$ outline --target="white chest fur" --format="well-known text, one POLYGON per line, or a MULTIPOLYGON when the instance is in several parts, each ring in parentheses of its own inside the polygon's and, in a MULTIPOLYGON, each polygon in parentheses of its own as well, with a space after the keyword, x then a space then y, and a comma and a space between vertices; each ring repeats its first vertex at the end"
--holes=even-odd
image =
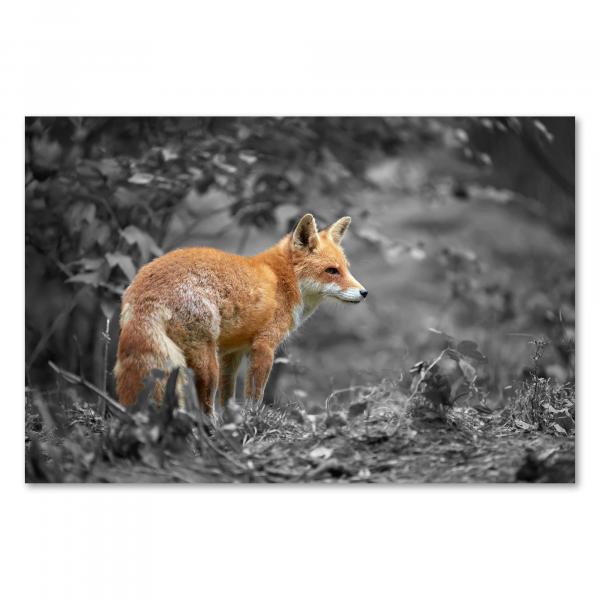
POLYGON ((302 301, 293 307, 293 320, 292 331, 297 330, 303 322, 307 320, 314 312, 323 299, 323 297, 319 294, 311 293, 308 291, 303 290, 302 297, 302 301))

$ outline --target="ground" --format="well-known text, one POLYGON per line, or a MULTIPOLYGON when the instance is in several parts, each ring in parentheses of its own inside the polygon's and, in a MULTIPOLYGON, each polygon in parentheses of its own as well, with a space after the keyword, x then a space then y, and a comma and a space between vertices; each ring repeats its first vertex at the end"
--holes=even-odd
MULTIPOLYGON (((244 409, 234 405, 215 421, 193 411, 171 410, 168 406, 102 419, 94 409, 75 401, 63 424, 57 410, 38 421, 32 411, 28 422, 26 481, 149 483, 185 482, 198 483, 221 482, 282 483, 327 482, 376 483, 448 483, 575 482, 575 435, 544 432, 511 417, 508 411, 485 411, 467 407, 436 411, 385 382, 380 385, 330 397, 326 411, 308 414, 298 405, 244 409), (49 432, 47 422, 54 423, 55 432, 49 432)), ((70 401, 78 397, 73 392, 70 401)))

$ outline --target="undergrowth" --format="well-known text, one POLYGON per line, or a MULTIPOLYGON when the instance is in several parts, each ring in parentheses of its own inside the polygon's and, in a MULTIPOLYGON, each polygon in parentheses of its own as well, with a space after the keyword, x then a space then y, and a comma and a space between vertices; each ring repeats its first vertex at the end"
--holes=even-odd
POLYGON ((75 385, 47 394, 30 390, 26 397, 26 482, 145 482, 311 482, 334 481, 362 482, 495 481, 572 481, 574 477, 574 389, 540 377, 523 383, 509 406, 499 411, 488 410, 485 405, 465 406, 440 393, 427 393, 445 386, 438 377, 430 378, 433 363, 415 371, 411 390, 406 391, 400 381, 386 380, 371 386, 356 386, 333 392, 326 400, 324 408, 308 410, 297 400, 274 406, 243 406, 233 403, 213 417, 200 411, 194 394, 186 395, 185 407, 178 404, 174 385, 168 385, 161 406, 146 401, 126 410, 108 403, 111 412, 105 417, 100 415, 98 405, 83 396, 75 385), (565 419, 573 419, 573 428, 565 419))
POLYGON ((550 379, 534 376, 530 380, 522 383, 509 406, 510 417, 517 426, 524 429, 531 429, 554 433, 567 434, 574 433, 575 427, 575 386, 570 383, 560 383, 550 379))

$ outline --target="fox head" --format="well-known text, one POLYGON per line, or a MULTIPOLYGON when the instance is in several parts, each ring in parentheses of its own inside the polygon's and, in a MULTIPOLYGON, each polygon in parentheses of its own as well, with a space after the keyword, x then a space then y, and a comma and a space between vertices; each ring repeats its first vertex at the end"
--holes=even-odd
POLYGON ((306 214, 300 220, 291 235, 291 243, 294 267, 299 287, 305 300, 310 297, 314 303, 327 297, 331 297, 346 303, 358 303, 366 298, 368 291, 352 275, 349 270, 349 264, 340 243, 351 221, 349 216, 344 217, 319 232, 314 217, 310 214, 306 214))

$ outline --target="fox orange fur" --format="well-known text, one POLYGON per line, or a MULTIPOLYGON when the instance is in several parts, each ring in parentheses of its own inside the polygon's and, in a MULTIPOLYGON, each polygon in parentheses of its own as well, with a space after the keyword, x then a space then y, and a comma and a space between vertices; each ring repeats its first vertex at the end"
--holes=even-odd
POLYGON ((170 252, 143 267, 124 294, 120 319, 121 329, 115 371, 118 397, 124 405, 134 404, 152 369, 167 371, 177 367, 189 367, 194 373, 198 398, 207 412, 211 412, 217 389, 222 403, 235 396, 236 373, 245 354, 249 360, 244 389, 244 399, 260 402, 271 370, 275 351, 284 339, 311 315, 324 298, 332 297, 345 302, 358 303, 366 297, 367 291, 351 274, 340 242, 350 223, 350 217, 343 217, 319 233, 314 217, 308 213, 300 220, 292 233, 287 235, 274 246, 255 256, 245 257, 210 248, 186 248, 170 252))

